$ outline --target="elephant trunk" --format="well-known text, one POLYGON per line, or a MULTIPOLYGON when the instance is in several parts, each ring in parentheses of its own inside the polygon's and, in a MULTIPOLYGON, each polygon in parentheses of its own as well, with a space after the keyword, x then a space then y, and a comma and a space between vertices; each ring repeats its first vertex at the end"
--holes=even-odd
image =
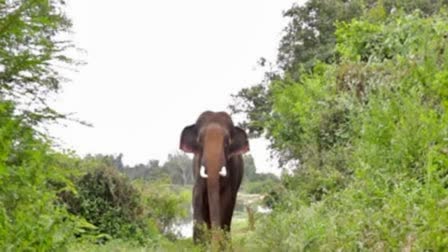
POLYGON ((207 187, 209 207, 210 219, 212 228, 219 228, 221 225, 222 219, 221 221, 220 196, 220 172, 222 165, 222 158, 221 156, 223 152, 222 147, 218 145, 213 146, 213 148, 206 148, 206 153, 204 153, 204 158, 206 159, 207 167, 207 187))
POLYGON ((205 138, 203 158, 203 163, 205 164, 207 172, 206 181, 207 179, 207 194, 209 206, 209 210, 211 226, 212 230, 212 243, 217 243, 221 242, 220 229, 222 225, 222 221, 220 195, 220 176, 223 176, 222 167, 224 166, 225 162, 223 143, 223 136, 218 131, 216 135, 213 130, 210 130, 205 138))
POLYGON ((211 243, 212 251, 219 251, 219 249, 223 240, 222 233, 220 229, 222 225, 221 211, 220 194, 220 177, 218 168, 213 167, 213 168, 209 170, 207 181, 207 190, 208 194, 209 210, 211 226, 211 233, 212 237, 211 243))
POLYGON ((215 175, 214 173, 216 172, 209 172, 209 175, 207 179, 208 198, 209 206, 210 219, 212 228, 218 228, 221 226, 220 199, 220 194, 219 175, 217 171, 215 175))

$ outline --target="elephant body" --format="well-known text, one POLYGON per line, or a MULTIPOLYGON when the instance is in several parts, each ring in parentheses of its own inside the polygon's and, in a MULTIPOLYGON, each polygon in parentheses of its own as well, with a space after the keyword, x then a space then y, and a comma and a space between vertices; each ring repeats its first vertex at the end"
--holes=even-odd
MULTIPOLYGON (((220 228, 226 231, 230 231, 232 217, 239 188, 242 181, 244 165, 243 162, 242 155, 240 154, 229 159, 226 164, 227 170, 227 177, 219 177, 220 210, 221 208, 220 215, 221 223, 220 228)), ((207 186, 206 179, 198 178, 200 165, 199 166, 200 155, 195 155, 193 162, 194 170, 197 178, 193 189, 193 219, 196 224, 206 224, 209 229, 211 228, 211 223, 209 210, 210 206, 209 206, 207 186)), ((194 225, 193 237, 196 242, 202 239, 202 234, 201 225, 194 225)))
POLYGON ((220 229, 229 232, 237 195, 242 180, 244 167, 242 154, 248 151, 249 147, 246 133, 241 128, 235 127, 229 115, 224 112, 220 112, 216 113, 208 111, 201 114, 195 124, 185 127, 182 132, 180 148, 187 152, 194 153, 193 166, 195 181, 192 200, 194 225, 193 236, 195 242, 199 242, 204 240, 203 229, 205 225, 209 229, 220 229))

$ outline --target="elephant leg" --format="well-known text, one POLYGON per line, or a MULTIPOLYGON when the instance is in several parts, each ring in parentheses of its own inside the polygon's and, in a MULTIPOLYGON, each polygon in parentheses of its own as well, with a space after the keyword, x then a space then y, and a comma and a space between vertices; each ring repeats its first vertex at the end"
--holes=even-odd
POLYGON ((206 195, 205 185, 198 182, 193 189, 193 239, 195 243, 199 243, 205 241, 205 225, 209 226, 209 218, 208 203, 206 195))
POLYGON ((235 197, 233 196, 230 188, 228 188, 223 192, 222 192, 220 200, 221 208, 223 210, 221 213, 221 218, 222 222, 221 227, 224 232, 226 242, 225 243, 226 250, 231 251, 233 251, 231 239, 231 223, 234 209, 235 205, 235 197))
POLYGON ((222 214, 222 229, 230 233, 231 227, 231 222, 235 205, 235 203, 236 197, 234 196, 229 188, 224 191, 221 196, 221 209, 223 209, 222 214))

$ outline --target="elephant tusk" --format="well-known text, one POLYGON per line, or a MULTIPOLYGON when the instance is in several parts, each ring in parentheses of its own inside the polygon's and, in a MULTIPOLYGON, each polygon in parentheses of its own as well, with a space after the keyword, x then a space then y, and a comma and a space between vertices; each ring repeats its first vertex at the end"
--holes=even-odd
POLYGON ((201 166, 200 171, 200 176, 203 178, 208 178, 208 176, 205 172, 205 167, 203 166, 201 166))
POLYGON ((225 166, 223 166, 220 171, 219 174, 224 177, 227 176, 227 171, 225 166))

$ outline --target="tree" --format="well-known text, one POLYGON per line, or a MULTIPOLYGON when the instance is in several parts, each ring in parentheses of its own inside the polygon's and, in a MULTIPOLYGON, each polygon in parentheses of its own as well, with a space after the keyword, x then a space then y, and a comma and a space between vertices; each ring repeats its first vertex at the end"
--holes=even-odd
POLYGON ((194 182, 194 178, 192 166, 192 160, 184 153, 177 153, 173 154, 169 154, 166 162, 164 164, 162 168, 169 172, 171 179, 174 184, 182 184, 180 185, 193 184, 194 182))
POLYGON ((291 20, 285 30, 285 34, 281 40, 278 55, 278 64, 283 71, 293 70, 302 65, 307 69, 313 66, 315 61, 332 62, 335 56, 334 51, 335 38, 334 34, 336 21, 347 21, 362 14, 363 1, 357 1, 327 0, 323 1, 313 0, 302 6, 296 4, 284 13, 284 17, 290 18, 291 20))
POLYGON ((256 175, 256 169, 253 157, 249 154, 243 156, 244 164, 244 180, 249 181, 254 179, 256 175))
MULTIPOLYGON (((431 0, 411 1, 389 0, 355 0, 351 1, 341 0, 311 0, 302 5, 294 5, 283 14, 290 20, 285 30, 279 46, 277 62, 278 71, 270 69, 266 72, 264 81, 254 86, 245 88, 233 95, 233 103, 229 107, 232 113, 245 115, 247 119, 240 124, 247 129, 252 137, 259 137, 263 136, 270 140, 270 147, 277 155, 281 164, 292 159, 299 159, 295 151, 288 145, 274 141, 277 136, 273 135, 277 130, 275 121, 282 118, 273 108, 274 101, 274 86, 281 87, 287 87, 291 85, 300 85, 302 76, 311 73, 319 62, 328 63, 337 62, 340 56, 335 47, 336 43, 336 24, 346 22, 363 15, 367 18, 374 19, 383 19, 399 9, 407 13, 418 10, 425 15, 430 15, 437 11, 443 6, 448 4, 448 0, 431 0)), ((297 134, 301 129, 298 121, 290 121, 291 134, 297 134)), ((263 66, 267 64, 263 59, 259 64, 263 66)))
POLYGON ((64 80, 61 71, 70 67, 78 62, 67 56, 67 51, 74 47, 71 41, 66 39, 72 25, 69 19, 64 15, 63 8, 66 3, 62 0, 1 0, 0 5, 0 99, 12 101, 19 110, 18 112, 30 123, 35 124, 45 120, 52 120, 66 117, 55 111, 48 105, 47 100, 48 95, 59 91, 64 80))
MULTIPOLYGON (((247 120, 242 123, 242 126, 248 128, 251 136, 255 137, 259 137, 266 133, 268 140, 270 137, 267 122, 272 117, 277 116, 272 113, 272 83, 280 81, 287 85, 291 84, 284 77, 295 79, 300 78, 298 69, 304 68, 308 71, 311 70, 315 63, 319 61, 328 62, 333 62, 336 58, 334 47, 336 40, 334 34, 336 21, 347 21, 362 14, 363 6, 361 1, 325 0, 326 1, 315 0, 311 0, 302 5, 294 5, 284 13, 284 17, 289 18, 290 22, 284 31, 284 35, 281 40, 278 52, 277 65, 281 72, 270 70, 265 74, 265 79, 260 83, 254 86, 240 90, 237 94, 233 95, 233 104, 229 106, 233 113, 242 113, 247 116, 247 120)), ((260 65, 265 65, 264 60, 260 65)))
POLYGON ((102 164, 106 164, 110 166, 114 167, 120 171, 121 171, 125 168, 123 162, 122 163, 123 154, 119 153, 116 157, 115 155, 99 154, 87 154, 84 159, 84 161, 102 164))
POLYGON ((73 186, 68 177, 72 175, 73 169, 66 169, 62 164, 70 163, 70 168, 77 167, 77 162, 67 155, 53 151, 45 136, 38 134, 33 127, 40 122, 65 117, 48 107, 47 96, 58 91, 64 78, 60 74, 62 67, 70 66, 76 62, 66 56, 67 51, 73 44, 64 37, 72 25, 63 12, 64 2, 55 0, 0 0, 0 189, 0 247, 18 251, 29 250, 64 250, 66 245, 74 236, 79 222, 69 214, 59 200, 58 195, 62 190, 73 190, 73 186))
POLYGON ((122 162, 122 154, 117 155, 119 156, 98 154, 94 155, 87 155, 83 161, 89 161, 96 163, 104 163, 117 169, 121 172, 125 174, 131 179, 137 179, 141 178, 147 180, 154 181, 166 178, 168 177, 172 183, 184 185, 187 184, 193 184, 194 178, 192 168, 192 161, 186 154, 180 153, 176 153, 172 154, 169 154, 166 162, 161 167, 159 160, 152 159, 146 164, 137 164, 133 166, 124 166, 122 162))
MULTIPOLYGON (((351 1, 341 0, 312 0, 303 5, 296 4, 284 13, 284 17, 289 18, 290 22, 285 29, 285 33, 280 42, 277 63, 281 69, 290 74, 298 73, 297 69, 302 67, 306 70, 311 70, 316 62, 332 63, 339 57, 335 49, 336 39, 335 33, 336 29, 336 24, 342 22, 347 22, 364 14, 383 17, 399 9, 409 13, 417 9, 426 15, 431 15, 439 10, 443 5, 448 3, 448 0, 433 0, 411 1, 389 0, 355 0, 351 1)), ((293 75, 295 80, 299 77, 293 75)))

